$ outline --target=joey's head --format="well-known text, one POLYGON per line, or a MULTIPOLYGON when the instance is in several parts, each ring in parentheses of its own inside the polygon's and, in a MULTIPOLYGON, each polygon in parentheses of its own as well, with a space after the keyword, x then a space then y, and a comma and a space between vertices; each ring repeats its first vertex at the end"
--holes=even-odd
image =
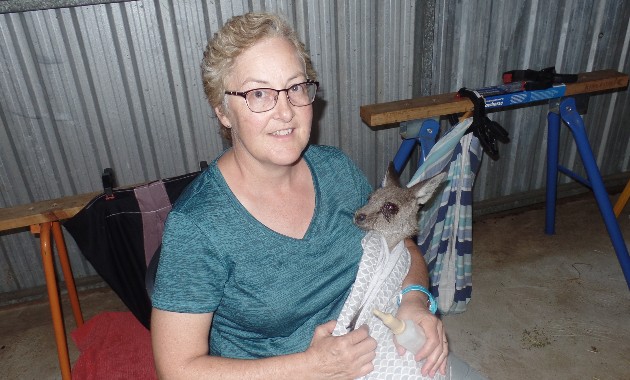
POLYGON ((401 186, 394 165, 390 164, 381 187, 372 193, 367 204, 355 212, 354 223, 363 230, 380 232, 385 238, 390 250, 402 240, 416 234, 418 223, 417 219, 419 210, 431 197, 446 177, 446 173, 441 173, 429 179, 420 182, 409 188, 401 186))

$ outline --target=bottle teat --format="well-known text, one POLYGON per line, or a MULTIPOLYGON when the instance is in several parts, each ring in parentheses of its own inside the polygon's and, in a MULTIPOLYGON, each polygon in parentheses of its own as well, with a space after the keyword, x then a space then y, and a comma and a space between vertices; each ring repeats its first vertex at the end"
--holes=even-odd
POLYGON ((398 319, 391 314, 382 312, 378 309, 374 309, 373 312, 394 334, 397 335, 401 334, 406 328, 405 322, 398 319))

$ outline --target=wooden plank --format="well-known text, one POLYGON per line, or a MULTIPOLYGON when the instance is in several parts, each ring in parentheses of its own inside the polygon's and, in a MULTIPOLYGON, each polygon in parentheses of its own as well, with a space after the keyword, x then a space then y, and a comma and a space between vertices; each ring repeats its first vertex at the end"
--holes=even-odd
POLYGON ((103 192, 93 192, 84 194, 43 201, 7 208, 0 208, 0 231, 5 231, 13 229, 28 227, 32 225, 48 222, 68 219, 75 215, 92 199, 103 192))
POLYGON ((566 96, 589 93, 603 92, 603 91, 624 89, 628 86, 629 78, 628 74, 621 73, 614 70, 600 70, 602 71, 597 71, 578 74, 578 82, 567 84, 566 96))
MULTIPOLYGON (((374 104, 360 107, 360 115, 365 124, 371 127, 377 127, 412 120, 462 113, 474 109, 471 100, 456 98, 456 92, 449 93, 405 100, 374 104)), ((578 74, 578 82, 566 84, 566 96, 623 89, 628 86, 628 75, 612 70, 603 70, 578 74)))
MULTIPOLYGON (((451 93, 399 101, 362 106, 360 110, 361 117, 365 123, 372 127, 386 125, 411 120, 466 112, 474 109, 470 100, 457 98, 455 92, 451 93)), ((0 231, 4 231, 32 226, 47 222, 65 220, 75 215, 92 199, 102 193, 95 192, 33 203, 9 208, 0 208, 0 231)), ((578 83, 567 84, 566 95, 573 95, 623 89, 628 86, 628 75, 612 70, 603 70, 578 74, 578 83)))

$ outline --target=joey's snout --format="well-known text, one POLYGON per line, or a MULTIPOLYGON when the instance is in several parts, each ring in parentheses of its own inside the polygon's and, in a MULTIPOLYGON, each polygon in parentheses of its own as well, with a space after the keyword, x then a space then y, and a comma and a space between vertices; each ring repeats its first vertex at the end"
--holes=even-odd
POLYGON ((354 217, 354 223, 359 226, 360 226, 365 222, 367 218, 366 214, 362 213, 356 213, 354 217))
POLYGON ((371 231, 374 227, 375 220, 374 216, 367 212, 362 208, 355 213, 354 218, 354 224, 361 229, 365 231, 371 231))

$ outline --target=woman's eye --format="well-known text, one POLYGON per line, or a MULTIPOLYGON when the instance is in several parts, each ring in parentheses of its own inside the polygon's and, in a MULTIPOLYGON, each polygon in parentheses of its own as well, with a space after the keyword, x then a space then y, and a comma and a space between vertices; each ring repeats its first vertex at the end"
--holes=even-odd
POLYGON ((260 98, 258 99, 265 97, 265 92, 262 90, 255 90, 251 92, 255 98, 260 98))
POLYGON ((297 84, 290 87, 290 91, 295 92, 301 92, 302 90, 302 86, 301 84, 297 84))

